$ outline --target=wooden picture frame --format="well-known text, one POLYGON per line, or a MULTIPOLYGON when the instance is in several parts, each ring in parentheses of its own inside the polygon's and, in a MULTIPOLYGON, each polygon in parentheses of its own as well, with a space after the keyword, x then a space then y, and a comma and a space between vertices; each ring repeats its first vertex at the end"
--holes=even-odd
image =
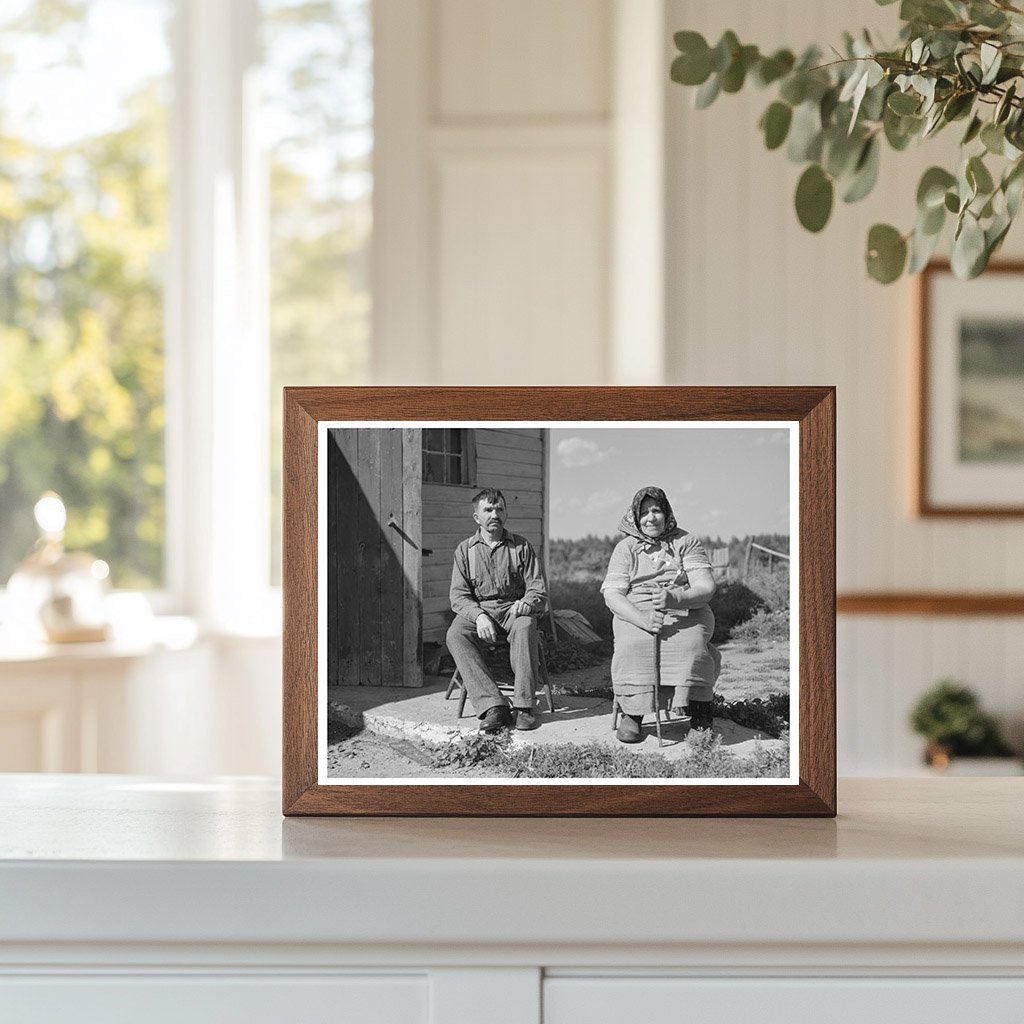
POLYGON ((1024 516, 1024 399, 1024 369, 1010 375, 1000 361, 1018 364, 1024 357, 1024 316, 1019 298, 1024 281, 1024 262, 993 262, 980 278, 962 282, 953 275, 948 262, 935 261, 919 275, 917 299, 918 325, 915 368, 917 399, 915 424, 912 508, 920 518, 996 518, 1024 516))
MULTIPOLYGON (((283 593, 284 609, 283 704, 283 812, 287 815, 410 816, 834 816, 836 812, 835 629, 835 389, 830 387, 472 388, 429 387, 285 388, 284 399, 283 593), (412 431, 438 423, 463 424, 491 435, 504 426, 538 428, 543 438, 551 428, 733 431, 742 440, 770 427, 785 438, 794 551, 794 594, 798 594, 792 637, 793 726, 792 767, 788 779, 691 780, 683 779, 502 779, 339 779, 324 776, 326 680, 327 587, 337 588, 330 614, 342 616, 341 605, 361 599, 350 577, 327 552, 327 438, 340 447, 349 430, 365 430, 384 461, 378 487, 411 494, 423 479, 422 446, 412 431), (407 446, 388 455, 385 427, 407 446)), ((406 617, 399 629, 396 612, 381 619, 394 628, 393 643, 385 636, 382 657, 393 672, 410 671, 408 639, 423 630, 423 592, 417 585, 416 555, 405 554, 405 607, 421 606, 420 619, 406 617)), ((331 477, 338 533, 346 528, 341 521, 365 514, 347 503, 371 469, 350 468, 331 477)), ((422 538, 413 512, 401 522, 378 506, 376 527, 386 543, 414 552, 422 538)), ((433 454, 458 456, 436 442, 433 454)))

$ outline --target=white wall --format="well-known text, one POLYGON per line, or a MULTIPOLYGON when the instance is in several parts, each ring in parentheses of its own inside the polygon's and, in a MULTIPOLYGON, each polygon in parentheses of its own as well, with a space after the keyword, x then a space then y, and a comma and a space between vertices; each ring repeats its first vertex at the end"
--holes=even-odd
MULTIPOLYGON (((910 229, 919 174, 931 163, 944 160, 957 131, 899 155, 885 150, 878 192, 854 207, 838 204, 829 226, 817 237, 804 232, 795 219, 791 197, 801 168, 764 149, 755 123, 772 95, 755 89, 720 98, 705 112, 692 109, 692 90, 667 86, 667 378, 671 384, 835 384, 838 389, 838 577, 840 590, 1024 590, 1024 523, 1019 521, 919 521, 909 513, 911 393, 910 359, 914 325, 913 283, 907 279, 885 289, 868 279, 863 269, 864 238, 872 222, 885 221, 910 229)), ((978 691, 987 707, 1009 721, 1017 739, 1024 730, 1024 623, 1021 619, 845 617, 839 619, 839 762, 843 774, 897 774, 915 767, 921 746, 905 726, 909 709, 923 690, 944 675, 961 678, 978 691)), ((772 5, 735 0, 669 0, 669 29, 693 28, 716 40, 725 27, 764 48, 838 42, 842 28, 885 26, 878 39, 895 38, 895 8, 880 9, 866 0, 777 0, 772 5)), ((1005 255, 1020 256, 1024 247, 1019 225, 1008 238, 1005 255)))

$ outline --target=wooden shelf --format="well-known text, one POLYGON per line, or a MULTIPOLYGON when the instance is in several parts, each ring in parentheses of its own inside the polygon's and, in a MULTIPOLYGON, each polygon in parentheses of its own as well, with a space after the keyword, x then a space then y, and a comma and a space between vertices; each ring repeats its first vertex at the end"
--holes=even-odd
POLYGON ((906 592, 849 592, 837 594, 837 614, 844 615, 950 616, 1001 616, 1024 615, 1024 593, 974 593, 906 592))

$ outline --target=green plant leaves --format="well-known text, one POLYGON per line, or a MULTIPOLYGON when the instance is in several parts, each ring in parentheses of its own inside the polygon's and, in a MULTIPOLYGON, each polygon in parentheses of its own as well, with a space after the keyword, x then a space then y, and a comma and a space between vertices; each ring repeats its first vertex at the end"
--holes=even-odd
POLYGON ((881 284, 890 284, 901 276, 907 259, 907 243, 898 230, 887 224, 876 224, 869 231, 867 242, 866 267, 870 276, 881 284))
POLYGON ((968 279, 978 275, 987 260, 985 233, 978 220, 969 211, 965 211, 954 239, 951 254, 951 266, 954 273, 959 279, 968 279))
MULTIPOLYGON (((965 125, 957 175, 940 167, 929 167, 918 184, 914 227, 906 236, 887 224, 876 224, 868 234, 867 268, 872 278, 887 284, 908 269, 917 273, 933 256, 950 213, 957 219, 951 253, 957 274, 970 277, 982 271, 1024 205, 1024 15, 1004 0, 900 0, 901 41, 888 51, 876 47, 868 33, 844 33, 831 58, 812 45, 797 58, 787 48, 763 56, 756 46, 743 44, 733 31, 725 31, 713 48, 699 32, 683 31, 674 36, 679 55, 672 63, 671 79, 694 88, 697 108, 708 107, 721 93, 739 92, 749 81, 776 93, 757 122, 768 150, 783 149, 790 160, 804 166, 794 197, 797 219, 808 231, 821 231, 829 221, 837 193, 847 204, 866 197, 878 183, 883 143, 898 152, 962 119, 965 125)), ((881 7, 897 0, 876 0, 881 7)))
POLYGON ((672 62, 670 73, 672 80, 682 85, 702 85, 711 74, 711 50, 703 36, 699 33, 691 31, 681 31, 674 34, 675 44, 681 55, 672 62))
POLYGON ((855 203, 867 196, 873 188, 877 180, 880 166, 879 152, 880 148, 877 137, 871 137, 863 144, 852 174, 846 182, 842 191, 842 198, 845 203, 855 203))
POLYGON ((787 148, 787 155, 792 162, 797 163, 816 160, 820 157, 822 149, 822 124, 819 104, 811 99, 799 104, 793 113, 787 148))
POLYGON ((919 210, 925 213, 934 208, 944 204, 947 191, 956 184, 957 179, 954 175, 941 167, 933 166, 926 170, 919 183, 916 199, 919 210))
POLYGON ((764 133, 766 149, 771 150, 779 148, 785 140, 788 133, 792 119, 792 108, 780 101, 775 101, 766 109, 759 123, 764 133))
POLYGON ((753 70, 753 78, 758 85, 765 87, 789 74, 795 64, 795 57, 791 51, 782 49, 767 57, 763 57, 756 65, 753 70))
POLYGON ((829 220, 833 204, 834 192, 832 181, 818 164, 811 164, 803 173, 799 179, 795 195, 795 205, 798 218, 804 228, 815 233, 823 229, 829 220))
POLYGON ((911 93, 895 91, 888 98, 887 104, 892 113, 901 116, 912 115, 918 112, 921 103, 920 98, 911 93))
POLYGON ((991 175, 980 156, 974 156, 968 159, 965 173, 966 180, 976 194, 988 195, 994 190, 994 184, 991 175))
POLYGON ((1004 129, 999 125, 991 122, 986 124, 981 128, 980 135, 980 140, 988 152, 994 155, 1002 155, 1004 150, 1005 142, 1005 134, 1004 129))

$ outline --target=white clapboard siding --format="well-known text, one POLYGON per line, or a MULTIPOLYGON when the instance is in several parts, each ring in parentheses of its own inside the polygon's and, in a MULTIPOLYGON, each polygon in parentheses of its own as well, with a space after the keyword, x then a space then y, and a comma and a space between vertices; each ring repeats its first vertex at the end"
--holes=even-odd
POLYGON ((477 429, 473 434, 476 447, 476 479, 473 486, 442 485, 425 483, 422 490, 423 510, 422 547, 431 553, 424 556, 422 566, 423 642, 441 641, 451 619, 449 595, 453 557, 456 546, 475 531, 471 503, 472 496, 482 487, 496 487, 504 493, 509 514, 508 529, 525 537, 539 554, 543 552, 545 532, 543 511, 544 467, 544 442, 539 428, 477 429))
MULTIPOLYGON (((1024 590, 1024 524, 1019 520, 919 520, 909 510, 912 394, 911 353, 916 325, 913 280, 883 288, 868 279, 862 266, 868 227, 879 221, 912 228, 916 185, 926 166, 945 162, 962 133, 955 129, 897 155, 883 148, 881 184, 869 198, 852 206, 837 201, 830 224, 818 235, 807 234, 795 220, 792 196, 801 168, 764 148, 755 123, 774 94, 754 88, 721 97, 705 112, 693 109, 692 92, 666 82, 666 264, 667 382, 693 385, 836 385, 838 397, 838 574, 840 591, 912 590, 953 591, 1024 590)), ((919 770, 921 742, 907 726, 908 712, 923 691, 945 676, 969 683, 1018 743, 1024 738, 1024 621, 1020 618, 843 617, 838 621, 838 763, 841 774, 906 774, 919 770)), ((763 5, 744 0, 667 0, 666 41, 673 30, 696 29, 715 42, 726 28, 763 48, 838 43, 843 29, 870 28, 876 40, 895 39, 897 7, 879 8, 862 0, 783 0, 763 5)), ((1009 259, 1024 256, 1024 230, 1015 224, 1002 254, 1009 259)))

